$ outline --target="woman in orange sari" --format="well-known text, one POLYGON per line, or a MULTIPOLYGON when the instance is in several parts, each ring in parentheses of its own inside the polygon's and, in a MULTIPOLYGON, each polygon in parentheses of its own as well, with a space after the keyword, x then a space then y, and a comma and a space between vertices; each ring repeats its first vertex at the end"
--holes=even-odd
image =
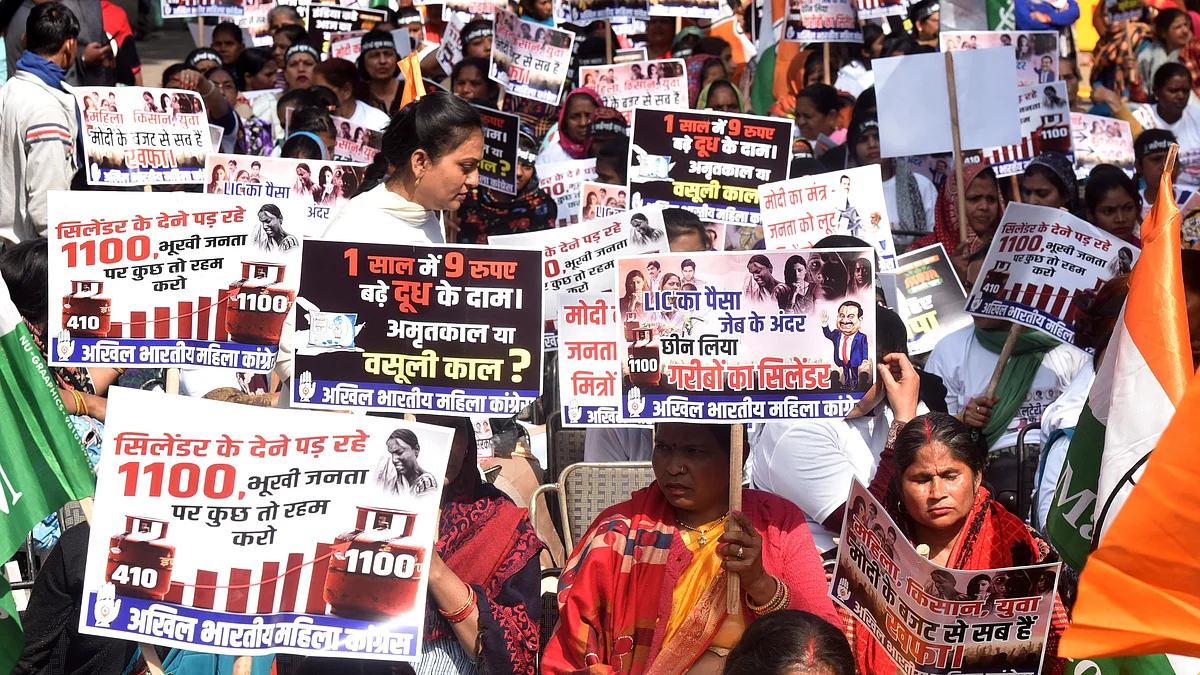
POLYGON ((786 608, 808 611, 838 625, 831 601, 827 598, 824 574, 803 513, 787 500, 765 492, 744 490, 742 512, 729 510, 730 425, 671 424, 657 425, 652 460, 657 481, 599 516, 572 553, 559 583, 560 624, 544 652, 543 673, 628 673, 632 674, 721 673, 725 658, 754 618, 786 608), (728 572, 740 574, 742 603, 739 615, 726 613, 728 572))

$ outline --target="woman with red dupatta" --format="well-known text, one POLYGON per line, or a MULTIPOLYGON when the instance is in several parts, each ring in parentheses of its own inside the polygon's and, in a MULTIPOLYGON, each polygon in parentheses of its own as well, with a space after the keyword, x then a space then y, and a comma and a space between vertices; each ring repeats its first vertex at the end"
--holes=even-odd
MULTIPOLYGON (((1031 528, 993 499, 982 481, 988 450, 972 437, 971 429, 952 415, 934 412, 914 418, 899 431, 894 444, 895 471, 887 502, 889 513, 913 545, 929 547, 928 558, 940 566, 961 570, 986 570, 1057 562, 1048 544, 1031 528)), ((853 642, 861 675, 895 675, 898 669, 862 624, 856 624, 853 642)), ((1057 655, 1057 644, 1070 621, 1056 589, 1042 672, 1048 675, 1062 675, 1064 662, 1057 655)), ((1017 574, 1010 574, 1006 593, 997 597, 1028 597, 1051 591, 1042 578, 1021 583, 1017 574)), ((955 592, 964 593, 969 589, 959 588, 955 592)))
POLYGON ((538 556, 542 546, 528 518, 528 510, 517 507, 505 494, 483 481, 477 468, 477 449, 468 419, 420 415, 419 421, 454 428, 456 433, 447 467, 434 556, 425 564, 429 581, 422 660, 411 665, 389 662, 307 657, 297 673, 321 675, 404 673, 534 675, 540 640, 540 564, 538 556))
POLYGON ((961 241, 961 233, 957 202, 959 189, 955 174, 952 170, 939 191, 935 206, 935 222, 933 232, 920 238, 913 243, 909 250, 915 250, 941 242, 960 278, 965 284, 967 279, 967 262, 974 254, 988 246, 1000 223, 1006 206, 1006 202, 993 169, 982 162, 963 166, 963 182, 968 186, 965 195, 967 222, 967 241, 961 241))
POLYGON ((838 620, 826 592, 825 577, 803 513, 788 500, 758 490, 744 490, 742 512, 729 510, 730 425, 658 424, 652 458, 656 482, 600 515, 574 550, 559 581, 560 623, 543 656, 543 673, 628 673, 632 674, 721 673, 728 652, 737 644, 745 627, 757 617, 786 608, 808 611, 838 625, 838 620), (738 572, 742 591, 741 613, 727 614, 727 573, 738 572))

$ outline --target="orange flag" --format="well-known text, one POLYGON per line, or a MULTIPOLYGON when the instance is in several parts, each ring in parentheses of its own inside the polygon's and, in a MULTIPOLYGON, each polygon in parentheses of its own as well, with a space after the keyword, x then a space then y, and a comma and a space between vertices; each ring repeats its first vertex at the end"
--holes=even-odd
POLYGON ((410 103, 419 99, 424 96, 426 92, 424 87, 418 52, 412 52, 397 64, 404 76, 405 81, 400 104, 401 109, 410 103))
MULTIPOLYGON (((1146 376, 1163 385, 1176 409, 1151 453, 1128 463, 1118 476, 1136 483, 1086 562, 1070 627, 1059 646, 1060 657, 1084 658, 1170 654, 1200 657, 1200 498, 1195 487, 1200 484, 1200 440, 1194 424, 1200 417, 1200 380, 1191 368, 1162 368, 1163 352, 1178 351, 1184 362, 1190 362, 1179 252, 1179 215, 1170 195, 1169 170, 1163 180, 1168 197, 1159 201, 1143 226, 1146 247, 1137 263, 1122 321, 1132 340, 1123 345, 1119 330, 1106 352, 1102 371, 1111 358, 1119 369, 1134 365, 1142 355, 1141 365, 1121 377, 1128 382, 1146 376), (1135 312, 1135 290, 1157 300, 1135 312), (1168 322, 1152 314, 1170 310, 1175 320, 1168 322), (1140 354, 1139 334, 1150 347, 1140 354), (1182 326, 1175 331, 1165 329, 1168 323, 1182 326), (1139 478, 1136 471, 1144 465, 1144 472, 1139 478)), ((1136 432, 1137 424, 1126 419, 1125 432, 1136 432)), ((1112 436, 1115 411, 1110 411, 1108 435, 1112 436)), ((1123 450, 1138 445, 1138 439, 1132 436, 1128 445, 1123 450)), ((1106 445, 1104 462, 1108 463, 1109 449, 1106 445)), ((1134 408, 1136 401, 1124 402, 1134 408)))

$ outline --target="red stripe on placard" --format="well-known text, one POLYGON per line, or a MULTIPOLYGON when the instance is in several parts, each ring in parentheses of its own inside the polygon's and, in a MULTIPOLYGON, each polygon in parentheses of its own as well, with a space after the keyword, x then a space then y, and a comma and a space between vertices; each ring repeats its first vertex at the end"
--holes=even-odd
POLYGON ((296 601, 302 566, 304 562, 303 554, 297 553, 293 553, 288 555, 287 566, 287 572, 284 580, 283 591, 283 595, 279 611, 284 612, 291 612, 295 610, 296 601))
POLYGON ((203 570, 198 570, 196 574, 196 584, 192 606, 196 608, 212 609, 215 601, 215 588, 218 576, 216 572, 203 570))
POLYGON ((1036 284, 1028 284, 1025 290, 1024 294, 1019 302, 1024 305, 1031 307, 1037 294, 1037 288, 1036 284))
POLYGON ((275 562, 263 562, 262 573, 261 578, 270 581, 264 581, 260 586, 257 609, 257 613, 269 613, 274 611, 274 605, 275 591, 277 584, 277 578, 279 571, 279 564, 275 562))
POLYGON ((1055 300, 1049 312, 1056 317, 1063 318, 1063 311, 1068 300, 1069 292, 1066 288, 1059 288, 1055 300))
POLYGON ((225 341, 228 335, 225 322, 226 318, 227 303, 230 293, 227 289, 221 289, 219 292, 216 314, 213 339, 219 341, 225 341))
POLYGON ((168 603, 177 604, 181 604, 183 600, 183 596, 185 585, 179 582, 172 582, 167 593, 165 594, 164 601, 168 603))
POLYGON ((130 338, 140 338, 144 339, 146 336, 146 312, 142 311, 131 311, 130 316, 130 338))
POLYGON ((170 308, 164 307, 156 307, 154 310, 155 319, 154 328, 154 337, 157 339, 165 339, 170 338, 170 308))
POLYGON ((323 596, 324 587, 329 565, 327 560, 322 560, 330 554, 332 548, 331 544, 318 543, 314 553, 314 559, 321 561, 312 566, 311 578, 308 589, 308 596, 306 612, 310 614, 324 615, 326 611, 326 603, 323 596))
POLYGON ((123 323, 113 321, 110 325, 110 330, 106 336, 110 338, 120 338, 124 337, 123 323))
POLYGON ((190 339, 192 336, 193 302, 180 301, 178 309, 177 331, 179 339, 190 339))
POLYGON ((207 340, 209 335, 209 323, 210 309, 212 305, 211 298, 201 296, 198 300, 196 338, 202 340, 207 340))
POLYGON ((245 613, 248 601, 251 570, 234 568, 230 572, 229 587, 226 602, 226 611, 241 613, 245 613))
POLYGON ((1053 296, 1055 288, 1047 284, 1042 284, 1042 293, 1039 293, 1035 306, 1037 309, 1044 310, 1049 306, 1050 300, 1053 296))

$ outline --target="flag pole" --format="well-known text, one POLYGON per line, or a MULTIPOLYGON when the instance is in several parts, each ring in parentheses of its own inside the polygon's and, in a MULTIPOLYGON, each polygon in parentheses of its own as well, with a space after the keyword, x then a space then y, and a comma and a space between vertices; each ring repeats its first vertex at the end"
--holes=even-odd
POLYGON ((823 70, 824 84, 831 86, 833 84, 831 76, 830 57, 830 47, 828 41, 823 44, 823 70))
POLYGON ((963 161, 958 112, 958 104, 952 52, 947 51, 944 56, 945 62, 947 87, 949 96, 950 116, 953 145, 955 178, 958 186, 957 195, 957 210, 959 218, 960 242, 965 242, 968 237, 968 231, 965 196, 966 188, 963 184, 963 161))
MULTIPOLYGON (((743 432, 743 424, 733 424, 731 428, 729 478, 729 512, 740 511, 742 507, 743 432)), ((727 612, 731 615, 737 615, 741 613, 741 595, 740 576, 732 571, 728 576, 727 592, 727 612)), ((731 518, 726 521, 726 531, 733 531, 739 528, 731 518)))

